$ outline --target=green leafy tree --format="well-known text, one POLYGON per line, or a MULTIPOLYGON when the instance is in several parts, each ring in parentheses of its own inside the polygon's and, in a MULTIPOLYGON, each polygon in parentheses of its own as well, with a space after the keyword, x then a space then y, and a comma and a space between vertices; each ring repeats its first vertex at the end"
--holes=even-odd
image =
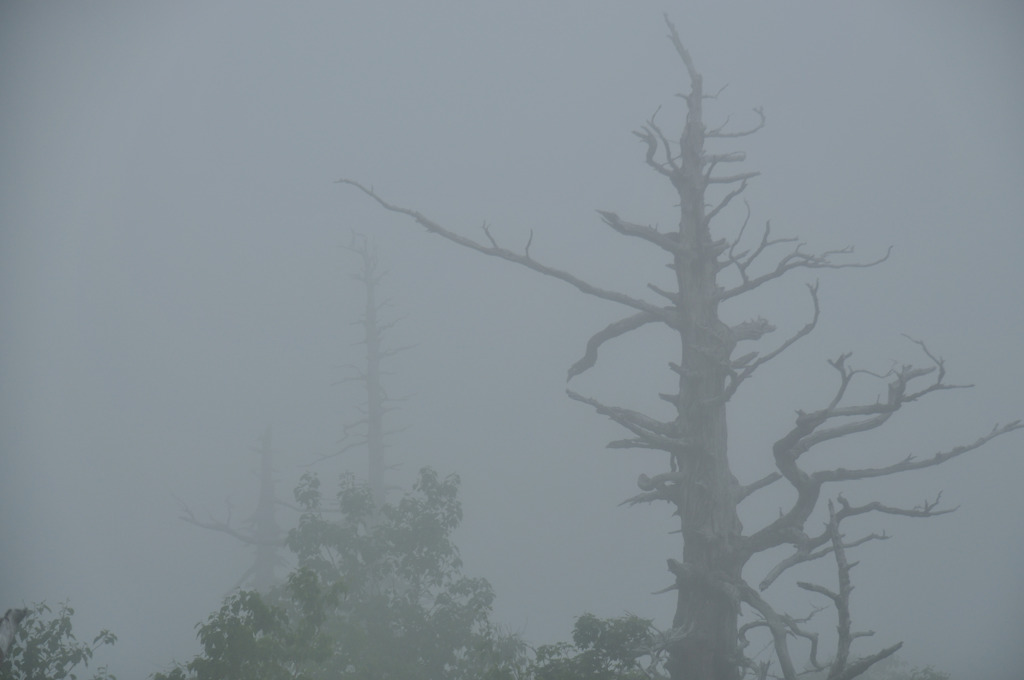
POLYGON ((601 619, 588 612, 577 619, 574 627, 572 644, 564 642, 538 647, 532 669, 535 680, 646 680, 655 675, 661 657, 652 645, 656 635, 651 621, 632 615, 611 619, 601 619), (642 663, 645 657, 650 661, 646 664, 642 663))
POLYGON ((334 649, 333 668, 353 668, 357 677, 455 677, 466 673, 492 634, 489 619, 494 593, 486 579, 463 576, 461 557, 450 536, 462 520, 462 509, 458 497, 459 479, 455 474, 441 479, 432 469, 422 469, 413 489, 397 503, 377 506, 370 487, 356 484, 352 476, 343 476, 337 498, 342 520, 336 522, 324 509, 316 476, 305 476, 295 496, 305 510, 296 529, 290 533, 289 544, 301 564, 326 582, 345 582, 342 614, 326 622, 341 643, 334 649))
MULTIPOLYGON (((34 605, 25 618, 21 621, 8 654, 0 659, 0 680, 76 680, 80 677, 78 669, 87 667, 97 648, 116 643, 116 636, 108 630, 103 630, 93 638, 91 643, 79 642, 73 631, 72 620, 74 610, 67 601, 60 603, 55 613, 45 602, 34 605)), ((109 673, 105 666, 100 666, 90 676, 92 680, 115 680, 115 676, 109 673)))
POLYGON ((226 598, 222 607, 196 628, 204 652, 186 664, 176 666, 169 672, 155 674, 154 680, 271 680, 320 678, 319 668, 330 655, 331 642, 322 631, 322 625, 340 603, 341 583, 325 584, 311 570, 300 568, 290 575, 286 584, 268 597, 254 590, 237 592, 226 598))
POLYGON ((396 504, 377 505, 371 489, 344 475, 334 504, 325 502, 316 475, 305 475, 294 496, 303 510, 298 526, 289 533, 288 544, 300 563, 285 585, 263 596, 251 590, 233 594, 198 630, 203 652, 190 662, 155 676, 155 680, 253 680, 351 678, 487 678, 501 680, 516 678, 523 659, 523 646, 512 636, 501 633, 488 621, 494 594, 486 579, 463 576, 461 557, 450 536, 462 520, 458 476, 439 477, 433 470, 422 470, 412 490, 396 504))

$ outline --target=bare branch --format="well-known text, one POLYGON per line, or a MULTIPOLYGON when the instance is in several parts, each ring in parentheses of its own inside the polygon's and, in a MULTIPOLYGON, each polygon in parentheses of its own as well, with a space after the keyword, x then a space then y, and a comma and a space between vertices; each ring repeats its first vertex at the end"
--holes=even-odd
POLYGON ((816 282, 812 285, 808 285, 813 304, 813 315, 811 320, 796 333, 774 350, 765 355, 759 357, 755 360, 745 364, 742 371, 731 375, 722 397, 723 401, 728 401, 735 393, 741 384, 747 379, 761 366, 775 358, 784 352, 798 340, 810 334, 815 328, 820 316, 820 309, 818 295, 818 283, 816 282))
POLYGON ((625 408, 608 406, 594 399, 583 396, 571 390, 566 390, 567 394, 570 398, 592 406, 599 414, 604 415, 632 432, 644 443, 650 447, 677 454, 687 448, 689 440, 674 431, 674 424, 656 420, 638 412, 625 408))
POLYGON ((660 232, 656 229, 649 226, 630 223, 623 220, 614 212, 597 210, 602 220, 620 234, 640 238, 658 246, 671 253, 675 254, 681 252, 681 244, 673 235, 660 232))
POLYGON ((658 138, 651 127, 653 123, 653 115, 650 121, 641 131, 635 131, 632 133, 642 140, 647 146, 646 159, 646 163, 656 171, 665 176, 671 177, 675 169, 674 164, 669 153, 669 160, 668 167, 654 159, 660 144, 658 138))
POLYGON ((737 254, 736 249, 742 240, 749 222, 751 215, 750 203, 744 200, 746 215, 735 238, 729 246, 727 251, 728 257, 724 262, 719 262, 717 266, 719 271, 732 264, 738 262, 740 258, 744 257, 748 251, 744 251, 737 254))
POLYGON ((687 70, 691 83, 691 92, 700 97, 702 96, 702 78, 696 69, 691 56, 684 46, 674 25, 671 21, 666 13, 664 17, 670 32, 669 37, 677 53, 682 60, 687 70))
POLYGON ((626 499, 618 504, 621 506, 626 505, 631 506, 643 503, 649 503, 661 500, 664 501, 673 501, 674 499, 659 490, 658 491, 644 492, 626 499))
POLYGON ((789 651, 787 636, 790 630, 784 617, 775 611, 755 590, 745 583, 741 583, 739 588, 742 601, 759 613, 767 626, 773 639, 774 647, 785 680, 796 680, 797 674, 789 651))
POLYGON ((717 99, 720 95, 728 86, 728 84, 724 84, 716 93, 712 95, 702 95, 706 99, 717 99))
POLYGON ((752 171, 729 176, 714 177, 708 176, 705 181, 709 184, 720 184, 740 182, 744 182, 760 175, 760 171, 752 171))
MULTIPOLYGON (((817 537, 811 538, 801 531, 792 531, 786 536, 797 549, 794 554, 783 560, 772 569, 759 585, 760 591, 766 589, 787 569, 800 563, 816 560, 831 553, 831 547, 815 551, 821 546, 829 542, 832 538, 827 527, 824 532, 817 537)), ((893 507, 874 502, 861 506, 851 506, 841 493, 837 498, 841 507, 835 514, 838 523, 849 517, 871 512, 919 518, 926 518, 954 512, 957 508, 936 510, 941 498, 941 491, 933 501, 925 500, 922 504, 910 509, 893 507)), ((871 540, 886 540, 890 537, 883 532, 882 534, 871 534, 855 541, 843 543, 844 548, 852 548, 871 540)))
POLYGON ((180 508, 183 514, 179 517, 184 521, 199 527, 220 532, 225 533, 247 544, 254 545, 283 546, 287 543, 285 538, 275 539, 270 539, 262 538, 252 534, 242 533, 231 527, 229 523, 216 520, 212 520, 205 522, 197 519, 191 509, 179 500, 180 508))
POLYGON ((641 312, 609 325, 596 333, 588 340, 584 356, 572 365, 568 371, 567 381, 590 368, 596 363, 599 349, 604 343, 649 323, 659 320, 656 316, 646 312, 641 312))
POLYGON ((773 472, 752 483, 741 487, 737 490, 736 501, 737 504, 760 489, 766 487, 782 478, 781 474, 777 472, 773 472))
MULTIPOLYGON (((709 225, 714 217, 718 215, 733 199, 747 189, 747 183, 744 178, 739 187, 731 191, 709 212, 704 216, 704 226, 709 225)), ((756 175, 760 173, 753 173, 756 175)), ((707 181, 711 181, 709 178, 707 181)))
MULTIPOLYGON (((783 573, 790 568, 799 564, 817 560, 831 554, 835 548, 831 546, 812 552, 810 548, 823 542, 816 539, 807 539, 803 545, 799 545, 796 552, 776 564, 758 585, 759 590, 764 591, 783 573)), ((884 533, 880 534, 872 533, 851 542, 843 543, 844 548, 853 548, 873 540, 888 540, 890 537, 884 533)), ((826 533, 825 540, 829 539, 826 533)))
POLYGON ((1017 420, 1001 426, 997 425, 987 434, 968 444, 955 447, 944 452, 939 452, 928 458, 917 460, 910 456, 895 464, 878 468, 866 468, 850 470, 842 468, 815 472, 813 478, 815 482, 832 482, 856 480, 885 476, 933 466, 941 464, 949 460, 979 448, 988 442, 997 437, 1024 427, 1021 421, 1017 420))
POLYGON ((833 601, 837 613, 838 623, 837 630, 838 634, 836 655, 830 667, 828 677, 834 679, 852 680, 878 661, 889 656, 902 647, 902 643, 898 643, 875 654, 849 664, 849 654, 853 639, 874 635, 873 631, 852 632, 849 604, 853 588, 850 578, 850 572, 857 563, 848 561, 845 550, 849 545, 843 543, 839 528, 841 517, 835 510, 833 502, 828 501, 829 521, 825 530, 832 544, 831 551, 835 558, 838 572, 839 588, 837 592, 816 584, 798 581, 797 585, 803 589, 824 595, 833 601))
POLYGON ((706 131, 705 136, 711 138, 735 138, 748 136, 754 134, 765 126, 766 122, 766 118, 762 107, 756 107, 752 110, 757 114, 759 121, 755 126, 746 130, 735 132, 725 132, 724 128, 728 123, 728 119, 720 127, 706 131))
POLYGON ((737 235, 728 251, 729 255, 725 261, 719 263, 719 268, 722 269, 730 265, 735 265, 741 278, 744 283, 751 281, 747 271, 754 261, 769 247, 780 244, 797 242, 798 238, 793 237, 776 239, 770 239, 771 227, 770 220, 766 221, 758 247, 748 256, 746 251, 736 254, 735 249, 741 242, 750 217, 749 205, 747 205, 747 215, 737 235))
POLYGON ((905 365, 882 376, 865 371, 849 369, 845 363, 850 355, 846 353, 830 363, 840 374, 840 385, 830 403, 826 408, 810 413, 799 411, 795 427, 774 445, 775 454, 795 459, 818 444, 855 433, 875 429, 883 424, 905 404, 913 402, 932 392, 966 387, 942 382, 945 372, 941 360, 928 353, 929 358, 938 363, 932 367, 916 367, 912 365, 905 365), (875 377, 891 377, 885 401, 843 407, 839 406, 852 379, 859 374, 871 375, 875 377), (936 377, 926 388, 910 393, 908 389, 914 381, 932 374, 936 377), (862 418, 824 429, 818 429, 835 418, 862 418))
POLYGON ((859 659, 851 663, 846 667, 845 671, 835 677, 835 680, 852 680, 860 676, 876 663, 896 653, 903 646, 903 642, 899 642, 874 654, 859 659))
POLYGON ((498 249, 499 247, 496 241, 492 235, 488 226, 485 221, 481 226, 482 230, 485 234, 494 249, 498 249))
POLYGON ((877 501, 861 506, 851 506, 841 493, 836 497, 842 508, 837 513, 837 517, 841 520, 847 517, 873 512, 918 518, 927 518, 955 512, 960 506, 940 510, 936 510, 941 500, 942 493, 940 490, 933 501, 926 499, 919 505, 909 509, 884 505, 877 501))
POLYGON ((843 255, 852 253, 853 249, 849 247, 830 251, 817 255, 802 252, 800 244, 793 251, 781 259, 774 270, 754 278, 748 278, 744 275, 744 282, 731 289, 721 291, 716 297, 720 301, 726 300, 756 288, 767 282, 778 278, 793 270, 801 268, 808 269, 829 269, 862 268, 873 267, 887 260, 891 252, 891 246, 884 256, 874 261, 853 263, 840 263, 832 262, 830 258, 835 255, 843 255))
POLYGON ((654 121, 654 116, 648 121, 647 126, 659 139, 665 155, 665 162, 663 167, 666 166, 674 173, 679 172, 680 168, 672 154, 672 149, 668 140, 658 125, 654 121))
POLYGON ((529 255, 516 253, 499 246, 491 235, 488 227, 484 226, 484 231, 491 243, 490 247, 446 229, 417 211, 392 204, 385 200, 373 190, 353 180, 342 178, 335 183, 353 185, 389 211, 404 214, 412 218, 429 231, 464 247, 492 256, 522 265, 541 274, 561 280, 573 286, 583 293, 654 314, 663 314, 661 309, 645 301, 621 293, 600 288, 564 271, 539 263, 529 255))

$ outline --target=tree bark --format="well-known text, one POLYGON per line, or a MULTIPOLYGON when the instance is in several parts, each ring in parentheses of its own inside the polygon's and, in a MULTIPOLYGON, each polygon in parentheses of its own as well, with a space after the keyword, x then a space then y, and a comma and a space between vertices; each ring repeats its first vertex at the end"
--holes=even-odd
MULTIPOLYGON (((739 680, 737 635, 740 601, 734 585, 741 578, 742 562, 737 559, 736 544, 742 530, 737 513, 734 478, 729 467, 725 389, 726 372, 735 344, 726 325, 719 317, 717 298, 718 251, 712 240, 705 208, 705 196, 710 173, 705 175, 702 79, 672 28, 673 43, 689 72, 692 87, 686 96, 687 116, 676 159, 666 153, 666 162, 657 168, 669 177, 679 196, 680 216, 672 265, 676 275, 676 291, 670 297, 680 351, 674 427, 686 444, 671 452, 670 468, 679 472, 678 488, 673 501, 679 516, 683 548, 683 564, 670 563, 678 592, 673 626, 687 633, 670 651, 669 671, 673 679, 739 680)), ((645 132, 649 147, 661 133, 651 120, 645 132)))

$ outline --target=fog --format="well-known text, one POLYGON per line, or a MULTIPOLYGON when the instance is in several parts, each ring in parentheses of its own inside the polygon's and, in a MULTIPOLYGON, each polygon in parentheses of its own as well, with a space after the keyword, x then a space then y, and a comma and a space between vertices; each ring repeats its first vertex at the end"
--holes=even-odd
MULTIPOLYGON (((391 416, 391 484, 408 485, 421 465, 461 475, 465 520, 458 537, 467 573, 488 578, 498 594, 494 619, 536 643, 567 639, 576 615, 637 613, 669 626, 675 597, 650 594, 672 582, 664 561, 681 551, 667 506, 620 507, 641 472, 660 472, 661 458, 604 448, 621 431, 565 395, 565 375, 592 333, 619 318, 619 310, 514 265, 460 250, 334 180, 349 176, 465 235, 480 236, 483 222, 510 248, 531 240, 534 258, 638 295, 661 262, 610 232, 594 209, 612 210, 635 223, 673 223, 672 192, 644 163, 644 148, 632 134, 656 111, 665 130, 677 131, 686 75, 667 38, 662 11, 669 12, 712 93, 728 85, 706 108, 708 121, 755 122, 753 107, 766 111, 766 129, 729 147, 749 154, 744 168, 763 172, 746 193, 756 225, 771 218, 774 234, 799 236, 813 251, 853 244, 864 260, 894 249, 889 261, 875 269, 822 272, 820 328, 746 385, 730 410, 730 446, 741 483, 771 470, 770 444, 791 426, 794 410, 822 407, 835 379, 825 360, 851 350, 857 366, 880 371, 922 357, 903 334, 922 339, 947 361, 950 382, 975 384, 912 404, 890 426, 837 448, 836 459, 878 462, 947 449, 1024 415, 1021 387, 1024 182, 1023 9, 1016 2, 808 3, 577 2, 7 3, 0 12, 0 608, 71 598, 81 638, 110 627, 120 641, 97 657, 121 678, 143 677, 198 652, 193 626, 217 607, 251 562, 251 549, 180 521, 179 500, 203 517, 244 519, 256 501, 258 461, 252 449, 267 425, 273 428, 279 489, 285 494, 308 469, 329 480, 345 469, 366 474, 362 452, 303 467, 337 450, 344 424, 358 416, 359 390, 339 382, 361 359, 359 261, 345 247, 356 232, 374 241, 387 274, 380 292, 392 301, 390 344, 412 346, 389 362, 388 388, 409 398, 391 416)), ((914 505, 938 493, 957 513, 931 519, 869 518, 854 528, 895 535, 856 550, 854 625, 877 633, 854 648, 865 653, 904 639, 903 658, 966 678, 1020 678, 1024 543, 1024 461, 1018 432, 941 467, 847 489, 850 501, 914 505)), ((579 390, 640 407, 656 402, 666 366, 649 347, 626 340, 579 382, 579 390)), ((733 322, 761 314, 781 328, 768 346, 806 322, 809 304, 799 275, 723 312, 733 322)), ((747 511, 748 526, 777 513, 784 496, 747 511)), ((779 590, 795 614, 815 603, 807 593, 779 590)))

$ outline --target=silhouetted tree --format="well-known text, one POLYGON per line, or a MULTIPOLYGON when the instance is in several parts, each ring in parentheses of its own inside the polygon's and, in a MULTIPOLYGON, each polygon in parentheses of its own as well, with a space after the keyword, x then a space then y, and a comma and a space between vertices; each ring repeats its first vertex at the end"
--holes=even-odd
POLYGON ((759 173, 751 171, 725 172, 723 168, 746 159, 743 152, 710 150, 707 144, 751 135, 764 125, 764 115, 756 108, 758 122, 749 129, 710 128, 704 123, 704 82, 670 21, 670 39, 690 79, 681 134, 673 140, 652 117, 636 134, 646 147, 646 164, 672 186, 678 198, 678 226, 669 231, 631 222, 610 211, 598 211, 603 222, 617 233, 663 251, 672 275, 670 285, 646 284, 655 297, 639 297, 608 289, 536 259, 530 251, 533 233, 522 251, 502 247, 486 225, 481 242, 457 233, 417 211, 392 203, 373 189, 351 179, 338 180, 361 190, 389 211, 407 215, 429 231, 466 248, 503 259, 571 285, 585 294, 624 306, 629 314, 592 335, 581 358, 568 371, 569 380, 595 365, 602 345, 652 325, 673 335, 679 357, 668 364, 678 389, 660 396, 670 407, 669 417, 657 417, 568 390, 568 396, 616 422, 630 434, 609 447, 665 453, 665 468, 652 475, 642 474, 637 481, 640 492, 629 503, 668 502, 679 519, 683 560, 668 560, 677 602, 666 667, 673 680, 736 680, 749 672, 763 677, 768 670, 744 655, 746 636, 753 628, 766 628, 772 639, 779 671, 788 680, 798 677, 790 649, 793 639, 809 642, 811 668, 827 668, 830 680, 851 679, 901 647, 898 643, 858 659, 851 656, 851 641, 865 634, 852 629, 849 608, 851 567, 846 551, 879 535, 846 540, 839 526, 848 518, 873 512, 924 518, 943 513, 934 501, 911 509, 873 503, 854 505, 839 495, 828 501, 828 525, 817 533, 807 525, 828 484, 900 474, 945 463, 1021 426, 1019 422, 998 426, 975 440, 923 458, 908 456, 879 467, 817 469, 803 456, 823 443, 879 428, 904 406, 936 392, 961 387, 946 382, 945 364, 921 342, 914 341, 923 355, 923 365, 904 364, 881 376, 852 366, 848 352, 829 362, 838 381, 832 398, 817 408, 799 411, 790 430, 771 445, 776 472, 742 484, 732 473, 727 445, 727 417, 730 400, 753 374, 815 329, 819 314, 818 283, 807 286, 810 318, 804 326, 773 347, 738 353, 740 344, 758 342, 776 328, 761 317, 730 326, 721 319, 719 307, 796 271, 875 266, 888 256, 867 263, 846 261, 852 247, 810 254, 795 239, 774 237, 767 223, 759 237, 747 240, 747 219, 727 236, 719 235, 717 220, 759 173), (820 658, 817 638, 801 621, 775 609, 761 594, 786 570, 798 564, 828 557, 835 561, 838 588, 801 582, 800 587, 823 596, 836 609, 838 637, 835 651, 827 661, 820 658), (739 521, 738 507, 755 493, 779 482, 790 485, 795 500, 776 519, 746 531, 739 521), (791 552, 752 587, 742 570, 755 554, 788 546, 791 552), (852 382, 875 379, 885 385, 883 397, 861 403, 847 396, 852 382), (770 264, 763 264, 780 245, 787 250, 770 264), (754 617, 741 625, 743 606, 754 617))

